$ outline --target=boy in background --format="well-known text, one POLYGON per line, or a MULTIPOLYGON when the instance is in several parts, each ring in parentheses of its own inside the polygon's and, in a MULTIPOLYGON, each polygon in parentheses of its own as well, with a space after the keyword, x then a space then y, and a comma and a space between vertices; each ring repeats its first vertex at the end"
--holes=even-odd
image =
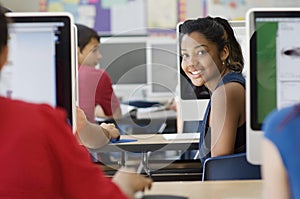
POLYGON ((100 38, 96 31, 86 26, 80 24, 76 24, 77 28, 78 38, 78 73, 79 95, 79 106, 82 108, 90 122, 94 122, 95 115, 97 117, 112 118, 116 119, 121 117, 121 112, 120 103, 114 92, 112 87, 112 83, 111 79, 106 71, 102 69, 96 69, 95 66, 98 65, 100 60, 102 56, 99 50, 100 38))

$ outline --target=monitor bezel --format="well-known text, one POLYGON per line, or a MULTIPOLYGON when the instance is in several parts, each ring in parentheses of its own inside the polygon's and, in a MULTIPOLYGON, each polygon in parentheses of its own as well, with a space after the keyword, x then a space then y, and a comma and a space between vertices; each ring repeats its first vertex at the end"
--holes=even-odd
POLYGON ((246 117, 247 125, 246 123, 247 138, 246 136, 247 144, 246 143, 247 160, 251 163, 257 165, 262 165, 262 141, 263 137, 262 124, 257 124, 257 111, 253 109, 255 109, 255 103, 257 106, 257 102, 253 103, 253 99, 257 97, 255 88, 256 86, 255 81, 256 75, 252 78, 250 74, 256 74, 256 68, 255 68, 253 60, 257 57, 252 55, 255 54, 254 49, 251 49, 251 37, 255 38, 255 25, 254 27, 255 17, 259 16, 270 17, 278 17, 280 13, 281 17, 295 16, 297 12, 300 18, 300 8, 252 8, 247 11, 246 16, 246 28, 247 48, 248 52, 247 53, 248 66, 246 78, 246 117), (253 120, 256 120, 256 125, 255 123, 253 120))
POLYGON ((76 130, 76 113, 75 109, 76 105, 76 75, 75 71, 76 67, 76 62, 77 56, 75 47, 78 45, 75 45, 76 41, 74 40, 76 39, 74 29, 74 21, 73 17, 70 13, 64 12, 10 12, 5 15, 11 19, 10 24, 15 22, 19 23, 23 23, 30 22, 28 23, 42 22, 63 22, 67 28, 65 30, 66 32, 64 40, 64 47, 69 45, 69 51, 64 53, 64 59, 67 60, 66 65, 70 67, 64 68, 65 72, 64 72, 68 77, 67 85, 64 79, 63 83, 57 82, 59 87, 58 90, 64 91, 64 95, 60 101, 58 95, 56 99, 57 103, 57 106, 65 109, 67 113, 68 121, 72 127, 74 133, 76 130))
POLYGON ((258 131, 262 129, 263 123, 258 120, 258 111, 256 107, 258 107, 257 92, 257 75, 249 75, 252 74, 257 74, 257 57, 256 50, 257 52, 256 39, 256 26, 255 19, 261 17, 265 18, 284 17, 289 17, 287 18, 295 17, 300 18, 300 9, 289 8, 283 9, 285 8, 279 8, 277 9, 252 9, 249 13, 249 18, 250 22, 249 27, 250 35, 249 40, 250 44, 248 50, 249 48, 249 61, 250 63, 249 74, 248 76, 250 80, 250 102, 251 100, 250 109, 250 121, 251 129, 256 130, 258 131))

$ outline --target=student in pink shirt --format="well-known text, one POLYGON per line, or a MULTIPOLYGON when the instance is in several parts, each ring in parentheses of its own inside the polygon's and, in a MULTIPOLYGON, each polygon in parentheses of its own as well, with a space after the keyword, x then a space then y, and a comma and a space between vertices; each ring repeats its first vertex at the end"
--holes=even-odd
POLYGON ((112 86, 112 82, 110 77, 106 71, 102 69, 96 69, 95 66, 98 65, 100 60, 102 56, 99 50, 100 42, 99 40, 100 38, 96 31, 86 26, 80 24, 76 24, 77 28, 78 38, 78 64, 79 62, 78 71, 79 97, 79 104, 80 108, 82 108, 90 122, 94 122, 95 116, 109 118, 121 118, 121 112, 120 103, 113 90, 112 86))

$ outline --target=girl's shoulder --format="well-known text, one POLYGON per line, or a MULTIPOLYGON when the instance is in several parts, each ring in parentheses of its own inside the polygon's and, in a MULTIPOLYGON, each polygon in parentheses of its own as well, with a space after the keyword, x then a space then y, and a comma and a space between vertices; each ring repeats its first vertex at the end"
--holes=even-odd
POLYGON ((221 83, 222 85, 222 83, 225 84, 229 83, 234 82, 240 83, 241 85, 245 86, 245 79, 243 75, 241 73, 237 72, 232 72, 228 73, 222 78, 221 83))

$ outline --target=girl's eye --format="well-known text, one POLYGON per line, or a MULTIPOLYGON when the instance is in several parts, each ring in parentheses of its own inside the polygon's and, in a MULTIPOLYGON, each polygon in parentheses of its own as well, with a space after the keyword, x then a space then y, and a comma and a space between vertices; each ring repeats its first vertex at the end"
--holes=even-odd
POLYGON ((93 48, 92 52, 95 53, 99 51, 99 48, 93 48))
POLYGON ((189 56, 186 54, 182 54, 182 56, 181 54, 182 58, 187 58, 189 56))
POLYGON ((197 52, 197 55, 202 55, 206 54, 206 51, 205 50, 201 50, 197 52))

